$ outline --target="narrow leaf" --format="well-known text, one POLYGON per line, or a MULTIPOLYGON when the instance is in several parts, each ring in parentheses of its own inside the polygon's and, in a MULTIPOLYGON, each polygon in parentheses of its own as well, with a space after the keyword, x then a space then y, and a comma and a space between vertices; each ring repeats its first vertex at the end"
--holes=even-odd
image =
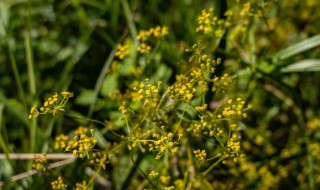
POLYGON ((311 37, 295 44, 288 47, 278 52, 274 57, 275 60, 283 60, 287 58, 295 55, 313 48, 319 46, 320 44, 320 35, 316 35, 316 36, 311 37))
POLYGON ((281 69, 281 72, 285 72, 283 73, 290 72, 315 72, 320 71, 320 59, 307 59, 293 63, 286 67, 281 69))

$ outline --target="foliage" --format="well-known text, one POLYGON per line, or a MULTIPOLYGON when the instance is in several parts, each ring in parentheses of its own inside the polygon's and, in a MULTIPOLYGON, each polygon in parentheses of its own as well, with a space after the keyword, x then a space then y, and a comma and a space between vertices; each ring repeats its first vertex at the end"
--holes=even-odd
POLYGON ((316 189, 320 188, 319 152, 319 61, 317 57, 320 49, 318 1, 261 0, 171 1, 129 1, 125 0, 103 1, 7 1, 0 2, 0 56, 0 153, 7 155, 7 159, 0 160, 0 188, 11 189, 38 188, 51 189, 316 189), (53 168, 50 153, 68 153, 79 158, 71 164, 53 168), (29 161, 18 161, 9 157, 13 153, 46 153, 29 161), (32 169, 40 170, 38 174, 14 182, 10 177, 32 169))

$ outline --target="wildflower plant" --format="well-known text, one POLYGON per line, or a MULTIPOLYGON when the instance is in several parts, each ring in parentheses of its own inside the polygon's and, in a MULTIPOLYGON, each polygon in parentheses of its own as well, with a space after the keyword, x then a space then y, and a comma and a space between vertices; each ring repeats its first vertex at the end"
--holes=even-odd
POLYGON ((45 171, 47 170, 49 165, 48 165, 46 157, 46 154, 43 154, 43 156, 38 156, 36 155, 34 159, 35 163, 31 166, 34 168, 41 171, 45 171))
MULTIPOLYGON (((148 175, 140 168, 139 170, 148 182, 147 187, 158 188, 156 184, 163 189, 175 189, 175 184, 171 179, 172 170, 169 165, 173 159, 178 159, 181 163, 188 155, 186 151, 190 151, 189 160, 190 164, 201 172, 195 174, 197 178, 208 175, 218 164, 229 160, 236 162, 244 158, 241 148, 241 134, 238 122, 247 117, 247 112, 251 107, 246 105, 245 101, 240 98, 228 98, 227 89, 232 88, 233 79, 229 79, 229 75, 224 74, 221 78, 215 75, 216 67, 222 63, 220 58, 214 59, 204 52, 207 47, 200 47, 196 44, 187 51, 193 58, 189 60, 190 68, 183 73, 177 75, 174 83, 164 88, 162 81, 155 81, 153 77, 143 79, 139 82, 135 82, 124 92, 116 91, 109 96, 117 100, 118 109, 121 114, 116 120, 122 121, 118 129, 108 129, 108 123, 117 123, 112 121, 106 123, 96 122, 106 127, 114 137, 119 138, 119 143, 110 146, 105 150, 100 150, 95 148, 98 141, 94 134, 94 129, 81 126, 74 131, 74 136, 70 140, 67 135, 61 134, 55 137, 54 149, 61 149, 87 161, 96 168, 98 173, 107 168, 109 164, 115 164, 112 160, 118 151, 129 152, 133 164, 136 165, 135 156, 149 154, 153 155, 154 160, 158 163, 152 172, 148 175), (204 97, 209 91, 217 93, 223 91, 225 96, 218 100, 220 105, 214 109, 210 108, 204 97), (201 149, 192 145, 203 142, 201 149), (208 86, 213 86, 212 90, 208 86), (162 168, 161 172, 156 172, 162 168)), ((62 101, 57 94, 45 101, 44 106, 40 108, 39 114, 49 113, 54 115, 59 111, 63 111, 68 99, 74 94, 64 92, 62 101)), ((141 33, 139 39, 145 42, 151 35, 157 39, 166 35, 166 31, 157 27, 141 33)), ((119 57, 123 54, 124 47, 118 46, 119 57)), ((54 187, 63 187, 62 182, 58 180, 54 187)), ((37 117, 36 111, 32 110, 31 115, 37 117)), ((190 182, 190 186, 197 187, 194 182, 190 182)))
POLYGON ((0 76, 0 189, 50 188, 55 189, 221 189, 320 189, 320 163, 319 76, 319 13, 320 1, 312 0, 300 1, 280 0, 190 1, 169 2, 164 4, 159 1, 121 1, 68 2, 60 1, 48 2, 20 1, 13 5, 8 1, 1 2, 0 36, 4 39, 0 43, 0 76), (53 91, 41 103, 36 96, 48 91, 53 91), (46 152, 43 156, 30 157, 30 153, 46 152), (32 179, 13 183, 17 180, 31 175, 32 179), (34 158, 28 162, 16 160, 34 158), (19 43, 22 36, 25 43, 19 43), (71 91, 61 92, 63 88, 71 91))
MULTIPOLYGON (((113 181, 112 188, 119 189, 226 189, 230 188, 243 189, 249 188, 268 189, 275 188, 290 176, 290 171, 297 167, 306 168, 305 160, 319 162, 318 130, 320 122, 313 115, 300 119, 306 132, 304 138, 313 140, 305 143, 302 137, 297 139, 297 143, 283 145, 280 150, 276 150, 274 143, 268 140, 270 132, 265 123, 253 128, 245 123, 256 119, 251 117, 251 109, 256 109, 250 103, 252 99, 259 102, 252 97, 251 91, 263 76, 269 74, 257 63, 259 58, 255 53, 260 51, 261 46, 251 46, 259 26, 262 34, 278 29, 271 26, 273 21, 266 18, 264 6, 268 6, 274 2, 247 0, 249 1, 235 1, 228 10, 218 13, 219 9, 211 8, 203 10, 197 18, 197 27, 193 30, 199 36, 200 40, 186 48, 181 53, 174 69, 168 64, 161 47, 166 42, 170 29, 165 26, 157 26, 136 31, 134 26, 130 26, 131 37, 125 35, 110 57, 107 62, 98 81, 102 81, 101 90, 99 84, 94 91, 88 90, 87 97, 94 99, 89 103, 91 112, 88 117, 81 115, 83 106, 78 113, 79 117, 68 116, 66 127, 53 132, 55 139, 48 151, 63 151, 79 158, 79 163, 95 170, 89 181, 66 184, 61 176, 51 183, 53 189, 92 189, 95 185, 94 178, 101 177, 113 181), (281 166, 277 160, 285 161, 297 156, 303 162, 298 166, 295 161, 281 166), (230 180, 230 186, 226 186, 219 178, 225 174, 238 180, 230 180), (248 80, 245 88, 236 81, 243 76, 242 82, 248 80), (258 19, 264 20, 262 26, 254 24, 258 19), (256 162, 252 157, 269 159, 256 162), (308 158, 301 156, 307 151, 308 153, 308 158), (103 120, 95 120, 90 117, 103 118, 103 120), (75 124, 69 125, 74 118, 75 124), (164 68, 161 72, 155 68, 164 68), (252 89, 249 93, 246 89, 252 89)), ((32 106, 29 115, 29 119, 37 118, 41 115, 52 115, 52 119, 63 123, 62 118, 53 118, 60 112, 69 112, 67 102, 74 96, 72 92, 53 93, 40 107, 32 106)), ((33 168, 42 171, 48 171, 48 164, 45 157, 35 157, 33 168)), ((300 184, 305 183, 309 170, 305 170, 296 177, 300 184)), ((82 102, 81 98, 76 97, 76 102, 82 102)), ((272 88, 272 85, 265 85, 264 88, 272 88)), ((280 93, 275 93, 280 97, 286 97, 280 93)), ((292 133, 297 132, 293 128, 292 133)))
POLYGON ((65 107, 70 97, 71 98, 74 96, 72 92, 67 92, 65 91, 60 93, 60 95, 56 93, 53 96, 46 99, 42 106, 38 110, 36 106, 33 106, 30 110, 29 119, 33 118, 37 118, 40 115, 48 114, 52 114, 52 116, 54 116, 59 112, 63 112, 65 111, 65 107))
POLYGON ((59 176, 58 179, 51 182, 51 186, 53 190, 66 190, 67 188, 67 186, 64 182, 61 176, 59 176))

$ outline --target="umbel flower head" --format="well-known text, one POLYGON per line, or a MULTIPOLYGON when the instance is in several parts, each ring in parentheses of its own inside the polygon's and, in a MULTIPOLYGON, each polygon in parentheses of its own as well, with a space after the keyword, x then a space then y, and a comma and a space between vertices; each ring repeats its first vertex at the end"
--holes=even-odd
POLYGON ((64 182, 61 176, 59 176, 58 179, 52 182, 51 181, 51 186, 53 190, 64 190, 68 187, 67 186, 64 182))
POLYGON ((97 143, 97 139, 98 138, 94 137, 94 129, 90 129, 89 131, 89 128, 80 126, 75 132, 75 135, 72 140, 68 141, 66 148, 65 146, 65 151, 72 151, 73 155, 77 155, 81 158, 83 158, 87 156, 89 157, 89 153, 95 145, 97 143))
POLYGON ((54 116, 60 111, 65 111, 65 109, 64 109, 69 99, 70 98, 74 96, 72 92, 68 92, 64 91, 65 92, 61 92, 61 96, 56 93, 51 97, 45 100, 45 101, 40 109, 38 110, 36 106, 33 106, 30 110, 29 119, 36 118, 41 114, 52 114, 52 116, 54 116))
POLYGON ((43 154, 43 156, 40 156, 36 155, 35 158, 35 163, 31 166, 34 168, 38 170, 42 170, 45 171, 47 169, 48 165, 46 155, 47 154, 43 154))

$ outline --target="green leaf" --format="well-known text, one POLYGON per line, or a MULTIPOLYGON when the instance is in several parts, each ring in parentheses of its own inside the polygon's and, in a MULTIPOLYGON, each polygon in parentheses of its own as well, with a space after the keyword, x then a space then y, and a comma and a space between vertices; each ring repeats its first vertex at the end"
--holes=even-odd
POLYGON ((101 91, 101 95, 106 96, 110 93, 117 89, 118 87, 118 76, 115 74, 110 74, 108 75, 107 75, 103 81, 101 91))
POLYGON ((285 72, 283 73, 290 72, 315 72, 320 71, 320 59, 307 59, 293 63, 286 67, 281 69, 281 72, 285 72))
POLYGON ((86 89, 82 90, 75 100, 76 104, 85 106, 90 105, 91 102, 94 97, 94 90, 89 90, 86 89))
POLYGON ((4 96, 4 95, 0 93, 0 102, 2 102, 8 110, 9 111, 14 115, 16 119, 21 121, 22 122, 27 126, 31 125, 30 124, 30 121, 28 119, 28 114, 23 109, 23 105, 16 101, 11 101, 4 96))
POLYGON ((288 47, 280 51, 274 56, 274 60, 283 60, 287 58, 295 55, 313 48, 319 46, 320 44, 320 35, 316 35, 316 36, 311 37, 295 44, 288 47))
POLYGON ((101 134, 99 130, 95 130, 94 133, 94 135, 97 139, 97 143, 99 147, 104 148, 107 146, 107 142, 103 135, 101 134))

